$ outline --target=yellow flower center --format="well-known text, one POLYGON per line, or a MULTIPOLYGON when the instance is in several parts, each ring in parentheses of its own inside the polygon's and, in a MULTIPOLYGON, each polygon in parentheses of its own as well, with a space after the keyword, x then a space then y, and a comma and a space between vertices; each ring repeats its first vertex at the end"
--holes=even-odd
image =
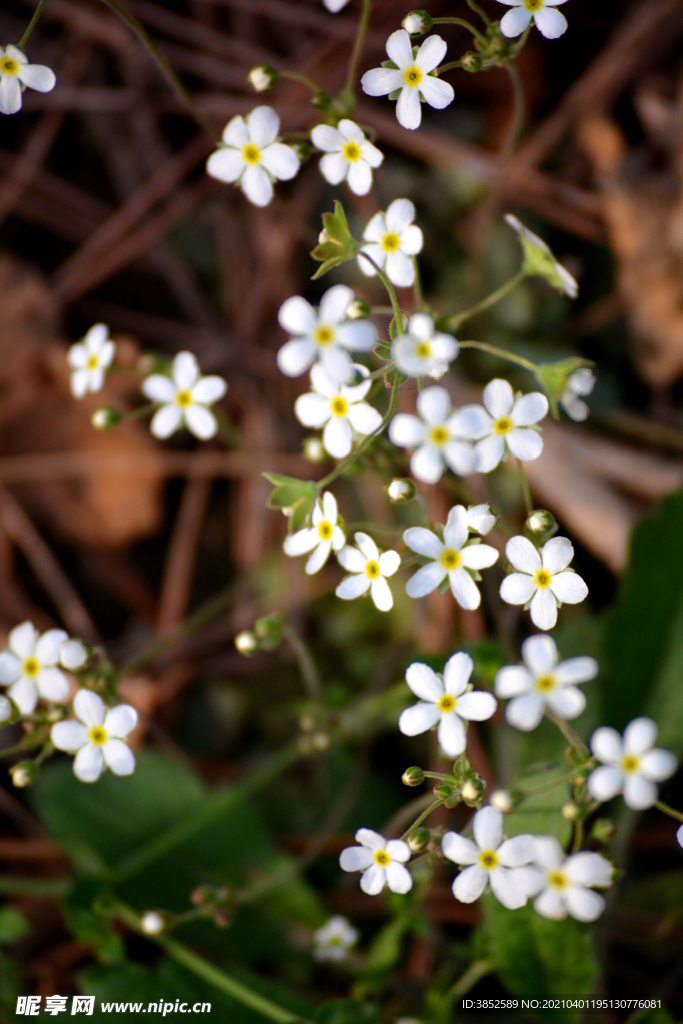
POLYGON ((333 329, 326 325, 319 325, 314 333, 314 339, 317 344, 325 346, 331 343, 334 339, 335 333, 333 329))
POLYGON ((569 884, 568 876, 561 870, 556 870, 549 873, 547 877, 548 886, 554 889, 559 890, 566 888, 569 884))
POLYGON ((510 433, 513 428, 513 423, 509 417, 501 417, 493 423, 494 434, 503 435, 510 433))
POLYGON ((632 774, 638 771, 640 767, 641 760, 638 756, 631 754, 632 755, 627 755, 622 759, 621 766, 625 774, 632 774))
POLYGON ((535 689, 542 692, 547 692, 556 688, 556 681, 554 676, 547 674, 538 677, 535 681, 535 689))
POLYGON ((398 250, 400 246, 400 237, 394 232, 388 232, 381 238, 381 246, 383 250, 389 253, 392 253, 398 250))
POLYGON ((415 350, 416 353, 419 358, 426 359, 430 357, 432 353, 432 348, 431 344, 427 341, 421 341, 416 345, 415 350))
POLYGON ((429 434, 429 438, 432 443, 437 446, 443 446, 449 439, 449 433, 445 426, 435 426, 430 429, 429 434))
POLYGON ((319 523, 317 528, 319 537, 324 541, 328 540, 332 537, 333 531, 333 525, 328 521, 324 520, 319 523))
POLYGON ((92 354, 88 358, 86 364, 86 370, 92 371, 98 368, 99 360, 97 355, 92 354))
POLYGON ((380 575, 380 568, 378 562, 371 560, 366 563, 365 570, 366 575, 371 579, 377 579, 380 575))
POLYGON ((443 568, 449 571, 454 571, 460 567, 462 560, 460 552, 453 549, 445 549, 440 556, 440 562, 443 568))
POLYGON ((24 676, 31 678, 37 676, 40 670, 40 663, 33 657, 28 657, 24 660, 22 670, 24 676))
POLYGON ((342 154, 347 161, 354 163, 361 159, 361 150, 359 144, 353 141, 349 141, 344 144, 342 148, 342 154))
POLYGON ((527 10, 533 13, 539 10, 543 7, 544 0, 524 0, 524 5, 527 10))
POLYGON ((88 738, 89 742, 97 746, 102 746, 106 743, 108 738, 107 731, 101 726, 94 725, 88 730, 88 738))
POLYGON ((534 574, 534 581, 539 589, 546 589, 551 585, 552 577, 550 573, 545 569, 539 569, 534 574))
POLYGON ((331 400, 331 410, 334 416, 339 417, 345 417, 348 411, 348 403, 344 397, 337 396, 331 400))
POLYGON ((445 694, 440 697, 437 703, 438 710, 443 713, 449 713, 455 710, 457 702, 455 697, 450 694, 445 694))
POLYGON ((389 854, 384 850, 378 850, 374 852, 374 859, 377 864, 384 867, 388 865, 391 861, 389 854))
POLYGON ((342 940, 340 936, 330 936, 326 941, 326 945, 330 947, 337 947, 343 945, 342 940))
POLYGON ((260 163, 261 159, 261 150, 254 143, 247 143, 242 149, 242 157, 247 164, 254 166, 260 163))
POLYGON ((418 87, 422 81, 424 76, 424 72, 418 66, 414 65, 404 69, 403 73, 403 77, 405 85, 410 88, 418 87))
POLYGON ((176 395, 175 400, 176 404, 182 408, 185 408, 192 404, 193 401, 191 393, 189 390, 180 390, 176 395))
POLYGON ((494 850, 485 850, 480 853, 479 860, 480 866, 487 870, 491 870, 498 865, 498 857, 494 850))
POLYGON ((0 59, 0 73, 9 76, 15 76, 18 74, 20 67, 19 62, 8 56, 6 56, 0 59))

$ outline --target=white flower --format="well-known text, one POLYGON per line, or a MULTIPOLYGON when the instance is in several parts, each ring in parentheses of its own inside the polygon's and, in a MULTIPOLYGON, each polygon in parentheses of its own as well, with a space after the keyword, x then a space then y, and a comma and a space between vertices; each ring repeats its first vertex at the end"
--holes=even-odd
POLYGON ((529 606, 532 620, 540 629, 547 630, 555 626, 557 619, 557 610, 561 603, 576 604, 584 600, 589 592, 584 580, 568 567, 574 555, 573 547, 567 538, 556 537, 546 542, 540 553, 528 539, 517 535, 509 540, 506 547, 507 557, 517 571, 507 576, 501 584, 500 595, 508 604, 529 606))
POLYGON ((331 184, 336 185, 346 179, 352 192, 358 195, 366 195, 372 186, 372 169, 380 166, 384 158, 382 152, 369 141, 360 127, 352 120, 345 118, 340 120, 337 128, 324 124, 316 125, 311 132, 311 140, 316 147, 326 153, 319 165, 324 178, 331 184))
POLYGON ((115 344, 109 338, 109 328, 103 324, 95 324, 87 333, 81 342, 73 344, 68 351, 67 357, 71 372, 70 379, 72 394, 77 398, 81 398, 88 392, 98 392, 102 388, 106 372, 115 357, 115 344))
POLYGON ((405 677, 409 687, 421 702, 404 710, 399 717, 399 729, 404 735, 413 736, 423 733, 438 725, 437 736, 440 747, 447 757, 455 758, 465 751, 467 739, 465 723, 470 720, 481 721, 489 719, 495 712, 497 703, 492 694, 481 691, 473 691, 469 681, 474 666, 470 655, 460 652, 452 656, 445 665, 442 678, 426 664, 414 663, 408 667, 405 677))
POLYGON ((353 364, 353 369, 364 378, 359 384, 353 385, 340 384, 329 375, 322 364, 318 363, 311 368, 311 380, 312 392, 300 396, 295 403, 295 415, 304 426, 319 428, 324 427, 323 442, 328 453, 336 458, 344 458, 351 450, 354 431, 363 436, 374 433, 382 425, 382 417, 376 409, 362 401, 372 386, 368 369, 358 364, 353 364))
POLYGON ((587 781, 588 790, 593 798, 605 802, 622 792, 626 804, 633 809, 642 810, 651 807, 658 798, 658 790, 655 784, 670 777, 676 769, 677 759, 671 752, 654 747, 658 731, 656 723, 645 716, 633 720, 626 728, 622 739, 612 727, 601 727, 595 731, 591 739, 591 752, 603 764, 591 773, 587 781))
POLYGON ((362 596, 369 590, 374 604, 381 611, 389 611, 393 605, 393 596, 386 579, 394 574, 400 566, 400 555, 392 549, 380 554, 375 542, 365 533, 357 532, 354 536, 358 548, 345 546, 337 554, 338 561, 346 570, 353 574, 345 578, 336 589, 336 595, 342 599, 349 600, 362 596))
POLYGON ((683 824, 678 829, 676 834, 676 838, 680 846, 683 847, 683 824))
POLYGON ((191 352, 180 352, 174 358, 171 370, 171 377, 155 373, 143 381, 142 391, 150 399, 161 404, 151 421, 150 429, 154 437, 166 439, 183 425, 198 438, 204 440, 211 438, 217 433, 218 425, 215 417, 208 407, 222 398, 226 392, 227 385, 224 379, 215 375, 200 377, 196 358, 191 352))
POLYGON ((299 296, 290 297, 280 308, 278 319, 282 328, 294 336, 277 353, 277 363, 282 373, 291 377, 299 376, 311 367, 316 360, 320 360, 331 377, 337 381, 348 382, 353 378, 353 367, 349 351, 370 351, 378 339, 376 329, 369 320, 348 320, 349 307, 354 300, 354 293, 348 286, 339 284, 332 287, 324 293, 317 311, 308 301, 299 296))
POLYGON ((547 39, 555 39, 563 35, 568 26, 567 20, 562 13, 555 10, 556 6, 562 4, 566 0, 500 0, 498 1, 514 8, 505 14, 500 23, 501 30, 506 37, 511 38, 517 37, 525 31, 533 18, 538 29, 547 39))
POLYGON ((448 370, 449 364, 457 357, 459 349, 457 341, 452 335, 435 332, 434 321, 429 315, 422 313, 415 313, 409 319, 406 333, 400 335, 392 342, 392 358, 400 371, 407 376, 420 377, 428 375, 434 378, 441 378, 448 370))
POLYGON ((269 106, 258 106, 245 118, 239 115, 234 116, 224 129, 222 137, 223 145, 207 159, 206 170, 209 175, 224 182, 237 183, 249 200, 257 206, 267 206, 273 198, 273 180, 290 180, 297 174, 300 164, 295 151, 289 146, 276 142, 280 123, 277 113, 269 106))
POLYGON ((493 513, 489 504, 486 503, 468 507, 466 515, 468 529, 483 536, 490 532, 497 523, 497 516, 493 513))
POLYGON ((22 713, 29 714, 33 712, 39 697, 52 701, 63 701, 68 697, 69 685, 66 676, 57 666, 62 645, 69 637, 63 630, 51 629, 41 636, 31 622, 27 621, 11 630, 8 640, 8 649, 0 653, 0 685, 9 686, 8 696, 16 703, 22 713))
POLYGON ((350 923, 347 918, 341 915, 335 915, 328 920, 325 925, 315 931, 313 936, 314 942, 313 957, 319 961, 339 961, 344 959, 351 948, 355 945, 359 938, 359 933, 350 923))
POLYGON ((420 527, 410 528, 403 533, 404 543, 414 551, 433 560, 418 570, 407 583, 406 591, 409 596, 415 598, 424 596, 432 591, 448 578, 453 595, 462 608, 471 609, 479 607, 481 596, 469 570, 477 572, 494 564, 499 556, 498 550, 488 545, 476 543, 465 545, 468 538, 467 511, 460 505, 451 509, 443 533, 443 543, 433 531, 420 527))
MULTIPOLYGON (((412 258, 423 249, 423 234, 420 228, 412 223, 415 217, 415 206, 409 199, 397 199, 390 204, 385 213, 379 212, 373 216, 366 226, 363 237, 369 244, 361 246, 361 254, 366 253, 380 269, 384 270, 393 284, 402 287, 408 287, 413 284, 415 277, 415 270, 412 258)), ((366 276, 374 276, 376 272, 375 267, 360 254, 357 261, 361 270, 366 276)))
POLYGON ((62 666, 69 670, 76 670, 82 667, 88 659, 89 655, 87 649, 81 641, 76 639, 67 639, 61 644, 59 656, 59 661, 62 666))
POLYGON ((446 466, 459 476, 466 476, 475 470, 476 457, 473 447, 465 437, 460 418, 460 412, 452 410, 450 394, 441 386, 430 386, 419 393, 416 402, 418 416, 402 413, 395 416, 389 426, 389 439, 397 446, 415 449, 410 460, 410 470, 416 478, 426 483, 436 483, 441 477, 446 466))
POLYGON ((539 432, 532 427, 548 413, 548 402, 545 396, 539 392, 515 396, 509 383, 502 379, 493 379, 485 388, 483 394, 485 409, 478 405, 465 406, 460 410, 462 427, 466 435, 476 441, 477 469, 485 474, 496 468, 507 452, 511 452, 518 460, 531 461, 539 457, 544 446, 539 432))
POLYGON ((349 0, 323 0, 325 6, 331 13, 336 13, 346 6, 349 0))
POLYGON ((362 828, 355 833, 355 838, 361 845, 344 849, 340 856, 340 866, 347 872, 361 871, 360 888, 369 895, 379 895, 386 884, 394 893, 405 894, 412 888, 413 882, 411 874, 404 865, 410 858, 410 848, 404 841, 396 839, 387 840, 372 829, 362 828))
POLYGON ((338 522, 338 513, 337 502, 331 492, 324 492, 322 502, 317 499, 312 514, 312 527, 303 529, 291 534, 285 539, 283 547, 285 553, 292 558, 312 551, 305 570, 307 574, 313 574, 319 571, 326 562, 332 549, 337 552, 344 546, 345 536, 338 522))
POLYGON ((517 665, 502 667, 496 674, 494 688, 496 695, 501 698, 512 698, 506 706, 506 718, 511 725, 523 731, 530 731, 536 728, 541 720, 546 706, 559 717, 566 720, 573 719, 582 713, 586 704, 585 695, 574 685, 594 679, 600 668, 593 657, 575 657, 558 663, 558 652, 554 640, 549 636, 540 634, 529 637, 523 642, 521 650, 524 666, 517 665))
POLYGON ((158 935, 164 932, 168 923, 164 915, 156 911, 146 911, 142 916, 140 923, 143 933, 151 935, 158 935))
POLYGON ((380 68, 372 69, 363 75, 361 82, 364 92, 371 96, 381 96, 399 91, 396 113, 399 124, 408 129, 416 129, 421 123, 421 98, 435 109, 443 109, 454 100, 454 91, 451 85, 430 74, 444 59, 447 49, 445 41, 438 35, 428 37, 414 55, 410 35, 402 28, 389 35, 386 46, 387 55, 398 69, 380 68))
POLYGON ((454 896, 463 903, 472 903, 483 894, 488 883, 495 897, 508 909, 516 909, 525 905, 528 897, 525 889, 518 879, 516 870, 532 861, 535 855, 534 837, 528 834, 518 835, 503 842, 503 813, 497 808, 489 806, 480 810, 474 815, 472 826, 474 841, 454 832, 447 832, 442 839, 442 853, 456 864, 467 865, 456 877, 452 887, 454 896))
POLYGON ((12 717, 12 707, 10 701, 7 697, 0 696, 0 723, 5 723, 12 717))
POLYGON ((7 115, 17 113, 22 108, 22 85, 43 93, 50 92, 56 85, 56 76, 48 66, 30 64, 22 51, 12 44, 0 49, 0 112, 7 115))
POLYGON ((591 922, 597 919, 605 908, 605 899, 600 895, 592 891, 591 886, 608 887, 612 884, 614 869, 609 860, 596 852, 584 851, 566 857, 556 836, 534 836, 535 864, 530 868, 523 869, 525 885, 530 896, 540 892, 534 902, 534 908, 540 915, 553 920, 562 920, 568 915, 582 922, 591 922))
POLYGON ((82 782, 93 782, 98 779, 105 765, 115 774, 121 776, 130 775, 135 767, 134 755, 124 741, 128 734, 134 729, 137 722, 137 714, 133 706, 122 704, 108 711, 102 699, 92 691, 83 689, 77 693, 72 706, 78 721, 57 722, 51 729, 51 739, 57 749, 76 754, 73 766, 74 773, 82 782))
POLYGON ((596 380, 595 376, 589 368, 584 367, 572 373, 567 380, 565 388, 561 395, 559 400, 569 417, 576 422, 584 422, 588 417, 590 411, 588 405, 581 399, 592 393, 596 380))
POLYGON ((504 219, 518 234, 524 253, 524 261, 523 268, 527 274, 541 276, 545 278, 555 289, 573 299, 577 298, 579 287, 577 281, 556 258, 545 241, 525 227, 518 218, 511 214, 507 214, 504 219))

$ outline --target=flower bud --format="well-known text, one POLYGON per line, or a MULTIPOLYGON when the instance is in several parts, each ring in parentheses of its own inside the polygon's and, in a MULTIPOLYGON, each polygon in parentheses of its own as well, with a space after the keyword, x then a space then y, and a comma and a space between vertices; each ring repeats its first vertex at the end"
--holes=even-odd
POLYGON ((609 841, 615 833, 616 829, 615 823, 611 820, 606 818, 598 818, 594 823, 591 832, 592 838, 601 843, 605 843, 609 841))
POLYGON ((370 316, 371 308, 368 302, 360 298, 355 298, 351 303, 347 309, 346 315, 348 319, 355 320, 360 319, 364 319, 370 316))
POLYGON ((563 818, 568 821, 571 822, 577 821, 582 815, 582 810, 580 806, 573 801, 566 801, 561 808, 561 813, 563 818))
POLYGON ((231 922, 231 915, 224 909, 220 909, 215 912, 213 916, 214 924, 218 927, 225 928, 229 926, 231 922))
POLYGON ((86 647, 80 640, 74 639, 70 639, 63 642, 60 648, 59 656, 59 660, 62 666, 69 670, 76 670, 80 668, 88 661, 89 653, 86 647))
POLYGON ((430 30, 433 25, 433 20, 430 14, 425 10, 413 10, 402 20, 402 27, 412 36, 421 36, 430 30))
POLYGON ((215 902, 215 891, 212 887, 205 885, 200 885, 193 890, 190 896, 190 900, 195 906, 200 906, 215 902))
POLYGON ((161 912, 155 911, 146 911, 143 915, 140 922, 142 931, 146 934, 151 935, 157 935, 161 934, 166 930, 168 923, 168 919, 166 915, 161 912))
POLYGON ((413 853, 420 853, 426 849, 431 839, 431 834, 427 828, 417 828, 409 835, 407 841, 410 848, 413 853))
POLYGON ((311 100, 311 104, 315 109, 322 110, 326 110, 330 107, 332 100, 332 95, 322 90, 316 93, 315 93, 311 100))
POLYGON ((406 503, 414 498, 417 492, 413 481, 407 478, 395 478, 391 483, 384 488, 391 502, 397 504, 401 504, 406 503))
POLYGON ((94 427, 99 430, 107 430, 112 428, 119 424, 123 418, 121 413, 112 407, 105 406, 96 410, 91 417, 91 422, 94 427))
POLYGON ((407 768, 402 777, 402 781, 404 785, 413 787, 421 785, 424 781, 425 778, 423 770, 417 766, 407 768))
POLYGON ((20 762, 11 767, 9 771, 14 786, 18 788, 25 788, 33 784, 37 777, 38 773, 38 766, 32 760, 28 760, 20 762))
POLYGON ((302 732, 312 732, 316 727, 316 720, 311 714, 303 714, 299 720, 299 726, 302 732))
POLYGON ((261 646, 264 650, 274 650, 279 646, 282 640, 282 632, 283 624, 281 615, 276 613, 259 618, 254 625, 254 631, 261 646))
POLYGON ((314 463, 320 463, 328 460, 329 457, 323 444, 319 438, 310 436, 304 439, 302 447, 302 453, 304 458, 308 461, 314 463))
POLYGON ((556 532, 557 528, 557 524, 553 515, 549 512, 545 510, 536 510, 530 515, 525 524, 529 532, 536 536, 545 537, 556 532))
POLYGON ((251 631, 241 631, 235 638, 234 642, 237 649, 243 656, 247 657, 253 655, 259 651, 260 645, 256 635, 251 631))
POLYGON ((469 806, 475 806, 480 802, 484 792, 485 786, 483 779, 476 775, 468 778, 461 787, 460 791, 463 801, 469 806))
POLYGON ((490 796, 490 804, 495 807, 505 814, 509 813, 514 809, 515 803, 512 793, 504 789, 497 789, 490 796))
POLYGON ((269 64, 262 64, 251 69, 248 75, 248 80, 256 92, 262 92, 272 90, 280 79, 280 72, 269 64))
POLYGON ((451 786, 445 783, 438 783, 434 786, 433 791, 434 795, 443 800, 449 799, 453 794, 453 790, 451 786))
POLYGON ((311 741, 314 750, 323 751, 327 749, 330 745, 330 739, 327 733, 323 732, 317 732, 312 736, 311 741))
POLYGON ((480 71, 484 63, 481 55, 474 51, 467 51, 461 59, 461 63, 463 70, 473 73, 480 71))
POLYGON ((288 143, 290 149, 294 151, 301 165, 305 164, 310 159, 311 149, 310 145, 306 142, 302 140, 288 143))

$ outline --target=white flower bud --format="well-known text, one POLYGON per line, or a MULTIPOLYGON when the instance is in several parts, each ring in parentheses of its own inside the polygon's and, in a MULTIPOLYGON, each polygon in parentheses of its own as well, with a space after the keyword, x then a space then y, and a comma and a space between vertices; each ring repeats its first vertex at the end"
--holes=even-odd
POLYGON ((87 649, 81 641, 76 639, 69 639, 60 646, 59 660, 62 666, 69 670, 76 670, 80 668, 87 662, 89 655, 87 649))
POLYGON ((419 36, 429 31, 433 24, 433 20, 426 10, 413 10, 402 20, 402 26, 410 35, 419 36))
POLYGON ((306 460, 315 463, 319 463, 328 460, 329 457, 321 440, 316 437, 306 437, 303 443, 303 455, 306 460))
POLYGON ((10 769, 10 773, 14 787, 25 788, 31 785, 37 777, 38 771, 37 765, 32 761, 24 761, 16 764, 10 769))
POLYGON ((245 656, 249 656, 254 654, 258 651, 260 646, 257 638, 253 632, 249 631, 243 631, 235 637, 235 646, 240 653, 245 656))
POLYGON ((278 71, 270 65, 265 64, 252 68, 248 75, 248 81, 257 92, 261 92, 271 90, 277 83, 280 76, 278 71))
POLYGON ((371 308, 368 302, 360 298, 355 298, 348 307, 346 312, 347 318, 351 320, 362 319, 366 319, 371 314, 371 308))
POLYGON ((481 787, 477 785, 471 780, 467 780, 462 786, 460 792, 464 801, 473 803, 478 800, 481 795, 481 787))
POLYGON ((562 817, 569 822, 575 822, 580 816, 581 810, 575 802, 571 801, 568 801, 563 804, 561 811, 562 817))
POLYGON ((141 927, 144 933, 150 935, 158 935, 163 933, 167 926, 167 920, 165 916, 159 912, 155 911, 146 911, 141 918, 141 927))
POLYGON ((406 503, 416 496, 416 489, 414 484, 410 479, 404 478, 395 478, 385 489, 389 498, 392 503, 406 503))
POLYGON ((490 797, 490 803, 504 814, 510 813, 514 807, 514 801, 512 795, 509 791, 502 789, 498 789, 493 792, 490 797))
POLYGON ((528 518, 526 524, 527 529, 533 534, 537 536, 545 536, 556 532, 557 528, 557 524, 553 515, 546 510, 536 510, 528 518))
POLYGON ((99 430, 105 430, 110 429, 115 426, 122 420, 122 414, 112 407, 104 406, 95 411, 91 418, 91 422, 94 427, 99 430))

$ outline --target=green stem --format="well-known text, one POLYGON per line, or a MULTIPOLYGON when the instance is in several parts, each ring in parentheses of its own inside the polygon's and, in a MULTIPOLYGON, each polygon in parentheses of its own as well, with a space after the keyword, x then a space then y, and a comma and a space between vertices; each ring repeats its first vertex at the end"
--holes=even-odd
POLYGON ((308 646, 293 628, 288 625, 283 625, 282 634, 287 640, 295 653, 304 685, 311 699, 319 705, 322 695, 322 688, 320 678, 314 661, 308 646))
POLYGON ((520 459, 516 459, 517 463, 525 502, 528 516, 533 512, 533 504, 530 486, 523 463, 520 459))
POLYGON ((399 332, 403 330, 403 318, 394 287, 384 270, 366 253, 360 250, 358 255, 363 257, 371 264, 382 281, 389 295, 396 324, 396 327, 399 332))
POLYGON ((390 360, 377 370, 370 373, 366 380, 377 380, 385 376, 387 372, 388 372, 394 368, 394 364, 393 360, 390 360))
POLYGON ((414 281, 413 288, 415 303, 417 309, 422 309, 424 305, 424 299, 421 278, 419 265, 417 257, 413 256, 412 260, 414 268, 414 281))
POLYGON ((186 105, 199 125, 216 141, 220 141, 220 134, 211 120, 201 111, 169 64, 167 60, 153 42, 139 21, 133 16, 116 0, 101 0, 111 9, 132 29, 157 63, 169 81, 173 89, 179 97, 186 105))
POLYGON ((40 1, 29 23, 29 24, 20 41, 17 45, 18 48, 23 51, 28 40, 46 4, 47 0, 40 0, 40 1))
POLYGON ((505 141, 500 154, 503 161, 508 160, 513 154, 515 150, 524 125, 526 108, 523 86, 518 68, 514 63, 506 62, 504 66, 511 78, 513 89, 513 115, 511 123, 506 135, 505 141))
POLYGON ((489 30, 492 26, 492 22, 484 10, 473 0, 466 0, 468 6, 480 16, 489 30))
POLYGON ((429 806, 406 830, 400 838, 405 841, 412 831, 420 825, 433 811, 444 803, 444 799, 438 799, 429 806))
MULTIPOLYGON (((308 87, 315 95, 323 91, 320 86, 311 79, 304 75, 296 72, 281 70, 279 73, 281 77, 296 81, 308 87)), ((305 139, 309 136, 305 133, 296 133, 305 139)))
POLYGON ((369 23, 371 12, 372 0, 363 0, 363 6, 357 29, 354 45, 349 63, 346 82, 346 89, 351 95, 355 95, 354 83, 358 72, 358 68, 363 47, 369 23))
MULTIPOLYGON (((433 24, 457 24, 465 28, 484 45, 486 45, 487 41, 484 35, 475 28, 475 27, 465 20, 457 17, 442 17, 433 19, 433 24)), ((444 68, 439 68, 440 72, 446 69, 444 68)))
POLYGON ((575 774, 573 771, 554 781, 527 791, 521 792, 522 800, 534 797, 550 790, 562 784, 565 784, 571 781, 575 774))
POLYGON ((683 823, 683 813, 674 809, 661 801, 657 800, 654 805, 661 811, 667 815, 683 823))
POLYGON ((529 360, 521 356, 485 342, 468 340, 459 342, 460 349, 467 348, 476 349, 505 360, 521 365, 535 375, 537 369, 536 365, 529 360))
POLYGON ((546 716, 556 724, 571 747, 586 758, 590 757, 590 752, 584 741, 568 722, 558 717, 546 706, 545 711, 546 716))
POLYGON ((19 753, 25 752, 33 749, 39 746, 43 743, 43 739, 29 743, 24 741, 12 747, 7 748, 0 751, 0 758, 4 758, 19 753))
POLYGON ((574 836, 571 851, 572 854, 580 851, 583 844, 584 836, 584 822, 581 820, 576 820, 574 828, 574 836))
POLYGON ((504 296, 521 282, 525 276, 525 271, 522 269, 507 282, 476 304, 468 309, 453 315, 448 319, 448 323, 451 328, 456 329, 467 320, 487 309, 501 300, 504 296))
POLYGON ((151 402, 122 415, 119 423, 129 420, 142 418, 155 410, 159 407, 159 403, 151 402))
POLYGON ((494 969, 494 964, 492 960, 482 959, 473 962, 467 969, 457 982, 453 986, 450 993, 453 999, 467 995, 471 990, 482 978, 491 973, 494 969))

